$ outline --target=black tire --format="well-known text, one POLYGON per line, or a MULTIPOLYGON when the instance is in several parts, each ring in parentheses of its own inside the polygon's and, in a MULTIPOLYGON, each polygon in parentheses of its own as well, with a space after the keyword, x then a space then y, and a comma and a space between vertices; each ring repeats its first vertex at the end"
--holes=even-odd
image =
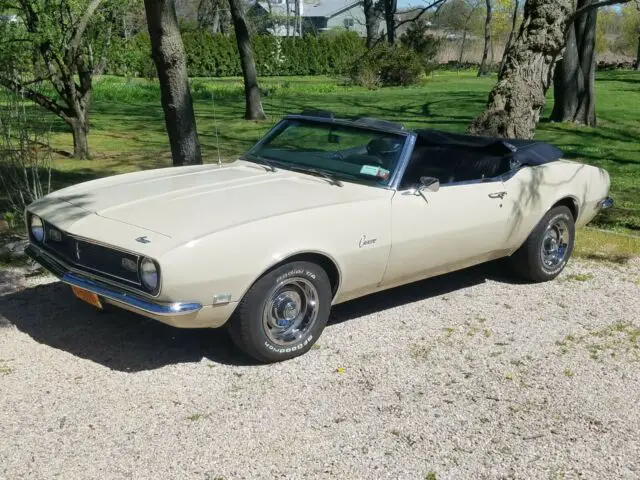
POLYGON ((330 311, 332 294, 331 283, 325 270, 317 264, 305 261, 296 261, 277 267, 264 275, 254 283, 241 300, 229 324, 229 332, 232 339, 239 348, 254 359, 266 363, 278 362, 299 356, 307 352, 317 340, 326 325, 330 311), (293 315, 296 309, 286 310, 286 306, 293 305, 290 299, 299 296, 300 312, 294 320, 278 318, 277 312, 282 317, 286 314, 293 315), (269 320, 278 320, 286 325, 288 321, 294 324, 289 327, 291 339, 282 339, 280 344, 277 340, 278 335, 286 336, 286 327, 275 326, 269 320), (301 324, 299 330, 295 331, 295 322, 300 318, 303 309, 305 313, 304 318, 310 317, 305 329, 301 324), (307 297, 316 298, 311 301, 307 297))
POLYGON ((564 268, 573 251, 575 238, 575 225, 572 213, 566 206, 557 206, 548 211, 529 236, 525 242, 509 259, 513 271, 519 276, 526 280, 533 282, 543 282, 552 280, 560 274, 564 268), (554 226, 560 224, 566 226, 567 240, 558 244, 567 244, 562 250, 562 257, 557 259, 558 263, 553 265, 551 261, 545 262, 545 258, 554 256, 545 257, 543 250, 543 242, 553 242, 554 226), (548 231, 552 238, 547 236, 548 231))

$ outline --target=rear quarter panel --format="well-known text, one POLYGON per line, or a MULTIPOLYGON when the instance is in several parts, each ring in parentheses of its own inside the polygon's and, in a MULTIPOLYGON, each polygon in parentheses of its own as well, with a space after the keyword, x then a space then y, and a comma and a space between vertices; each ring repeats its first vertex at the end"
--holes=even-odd
POLYGON ((577 210, 576 227, 583 227, 598 214, 597 203, 608 195, 610 183, 609 174, 603 169, 567 160, 561 160, 539 166, 522 168, 512 177, 505 182, 508 193, 507 201, 509 229, 509 246, 511 250, 517 249, 524 241, 549 209, 562 200, 571 199, 577 210))

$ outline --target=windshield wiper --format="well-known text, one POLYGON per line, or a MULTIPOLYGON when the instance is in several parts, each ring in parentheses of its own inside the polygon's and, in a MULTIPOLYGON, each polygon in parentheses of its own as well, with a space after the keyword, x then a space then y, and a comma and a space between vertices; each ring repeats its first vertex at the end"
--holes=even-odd
POLYGON ((276 172, 276 168, 272 161, 269 159, 255 154, 249 153, 242 158, 250 161, 254 161, 257 163, 261 164, 266 167, 268 171, 276 172))
POLYGON ((343 183, 338 179, 336 175, 325 171, 310 167, 304 167, 295 165, 291 165, 286 168, 303 173, 308 173, 317 175, 329 180, 331 184, 342 187, 343 183))

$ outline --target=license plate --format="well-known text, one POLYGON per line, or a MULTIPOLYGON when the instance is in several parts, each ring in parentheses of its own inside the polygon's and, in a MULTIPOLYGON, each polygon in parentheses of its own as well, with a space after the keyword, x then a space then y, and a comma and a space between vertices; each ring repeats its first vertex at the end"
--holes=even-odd
POLYGON ((98 296, 94 293, 78 287, 72 286, 72 290, 75 296, 80 299, 90 304, 99 309, 103 308, 102 304, 98 296))

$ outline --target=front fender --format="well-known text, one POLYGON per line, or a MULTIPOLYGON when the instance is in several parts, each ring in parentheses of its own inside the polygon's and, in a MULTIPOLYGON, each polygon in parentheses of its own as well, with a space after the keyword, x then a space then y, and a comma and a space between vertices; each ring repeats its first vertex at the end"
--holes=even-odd
POLYGON ((168 252, 159 259, 163 274, 162 297, 187 299, 207 305, 212 305, 214 295, 227 295, 232 302, 240 300, 253 283, 271 268, 299 254, 319 254, 331 260, 338 270, 340 279, 339 289, 342 294, 347 290, 362 289, 380 282, 386 266, 391 246, 390 217, 390 201, 378 199, 370 202, 326 207, 311 211, 297 212, 277 217, 271 217, 214 233, 204 238, 193 240, 168 252), (361 242, 364 236, 374 242, 361 242))

